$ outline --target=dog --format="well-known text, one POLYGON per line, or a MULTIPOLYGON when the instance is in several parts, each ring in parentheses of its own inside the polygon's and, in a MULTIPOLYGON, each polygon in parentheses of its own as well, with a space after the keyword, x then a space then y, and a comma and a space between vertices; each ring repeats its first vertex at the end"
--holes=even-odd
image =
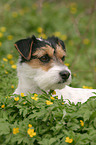
POLYGON ((71 72, 65 64, 64 66, 64 63, 66 55, 66 51, 64 42, 57 37, 53 36, 46 38, 48 39, 37 38, 33 35, 32 37, 24 39, 22 39, 18 41, 14 44, 17 50, 19 51, 20 55, 19 61, 17 65, 17 74, 19 79, 18 86, 14 93, 14 94, 18 94, 23 93, 26 95, 30 92, 31 93, 36 93, 38 94, 43 92, 41 90, 47 91, 51 89, 56 91, 56 94, 60 100, 62 94, 64 101, 69 102, 66 100, 70 100, 70 101, 75 103, 79 102, 83 103, 87 101, 88 98, 92 96, 96 96, 93 92, 96 92, 96 89, 88 89, 78 88, 74 88, 67 86, 70 84, 71 80, 71 72))

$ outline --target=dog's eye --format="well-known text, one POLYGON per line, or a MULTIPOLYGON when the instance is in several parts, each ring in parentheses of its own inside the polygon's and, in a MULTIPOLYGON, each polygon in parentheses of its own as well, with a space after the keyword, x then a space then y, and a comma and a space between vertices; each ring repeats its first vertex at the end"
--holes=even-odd
POLYGON ((64 56, 60 59, 63 61, 65 61, 65 56, 64 56))
POLYGON ((49 58, 48 54, 45 55, 38 59, 41 61, 47 63, 50 61, 50 56, 49 58))

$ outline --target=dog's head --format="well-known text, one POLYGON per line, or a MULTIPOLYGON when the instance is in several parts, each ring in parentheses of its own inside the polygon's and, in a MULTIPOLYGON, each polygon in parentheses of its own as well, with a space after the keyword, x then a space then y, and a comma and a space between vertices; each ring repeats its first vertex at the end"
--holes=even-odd
POLYGON ((63 86, 70 84, 71 78, 71 73, 67 66, 64 65, 64 62, 66 54, 65 46, 63 41, 58 38, 53 36, 51 37, 49 37, 45 40, 41 38, 37 38, 34 36, 33 36, 30 38, 20 40, 15 43, 15 46, 21 55, 21 61, 20 59, 21 67, 23 66, 23 70, 21 70, 26 72, 24 72, 30 79, 30 81, 33 81, 35 86, 36 85, 41 89, 45 90, 54 89, 61 89, 65 87, 63 86), (25 66, 25 71, 24 69, 25 66))

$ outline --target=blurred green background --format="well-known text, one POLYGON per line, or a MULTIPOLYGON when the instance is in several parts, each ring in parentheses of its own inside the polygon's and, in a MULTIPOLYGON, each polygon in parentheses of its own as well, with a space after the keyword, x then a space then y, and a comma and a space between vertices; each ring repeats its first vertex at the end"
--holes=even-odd
POLYGON ((38 37, 43 37, 45 40, 49 36, 55 35, 64 41, 66 46, 67 54, 65 64, 68 65, 72 72, 72 81, 71 86, 76 87, 90 88, 91 87, 96 88, 96 0, 80 0, 82 1, 76 0, 27 0, 29 1, 23 0, 1 0, 0 3, 0 95, 5 96, 10 94, 14 92, 14 91, 17 86, 18 79, 16 76, 16 67, 14 66, 18 60, 18 52, 15 50, 14 45, 15 41, 24 38, 34 35, 38 37))

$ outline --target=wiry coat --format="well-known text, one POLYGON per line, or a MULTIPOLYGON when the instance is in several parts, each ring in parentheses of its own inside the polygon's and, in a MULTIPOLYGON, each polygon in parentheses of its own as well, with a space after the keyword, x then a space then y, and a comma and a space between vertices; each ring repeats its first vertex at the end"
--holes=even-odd
POLYGON ((59 98, 61 98, 61 94, 66 102, 67 102, 68 99, 76 104, 77 102, 81 102, 84 103, 90 97, 96 95, 92 92, 96 92, 96 89, 91 89, 73 88, 66 85, 69 85, 71 81, 71 72, 68 68, 68 67, 64 65, 64 62, 66 54, 65 46, 63 42, 63 41, 56 37, 50 37, 46 40, 38 38, 37 39, 34 35, 30 38, 20 40, 15 43, 15 46, 21 55, 18 63, 17 70, 18 77, 19 81, 18 86, 14 93, 15 94, 19 94, 23 92, 23 93, 27 95, 29 92, 34 93, 42 93, 41 89, 42 90, 48 91, 48 90, 52 89, 56 91, 56 96, 57 94, 59 98))

